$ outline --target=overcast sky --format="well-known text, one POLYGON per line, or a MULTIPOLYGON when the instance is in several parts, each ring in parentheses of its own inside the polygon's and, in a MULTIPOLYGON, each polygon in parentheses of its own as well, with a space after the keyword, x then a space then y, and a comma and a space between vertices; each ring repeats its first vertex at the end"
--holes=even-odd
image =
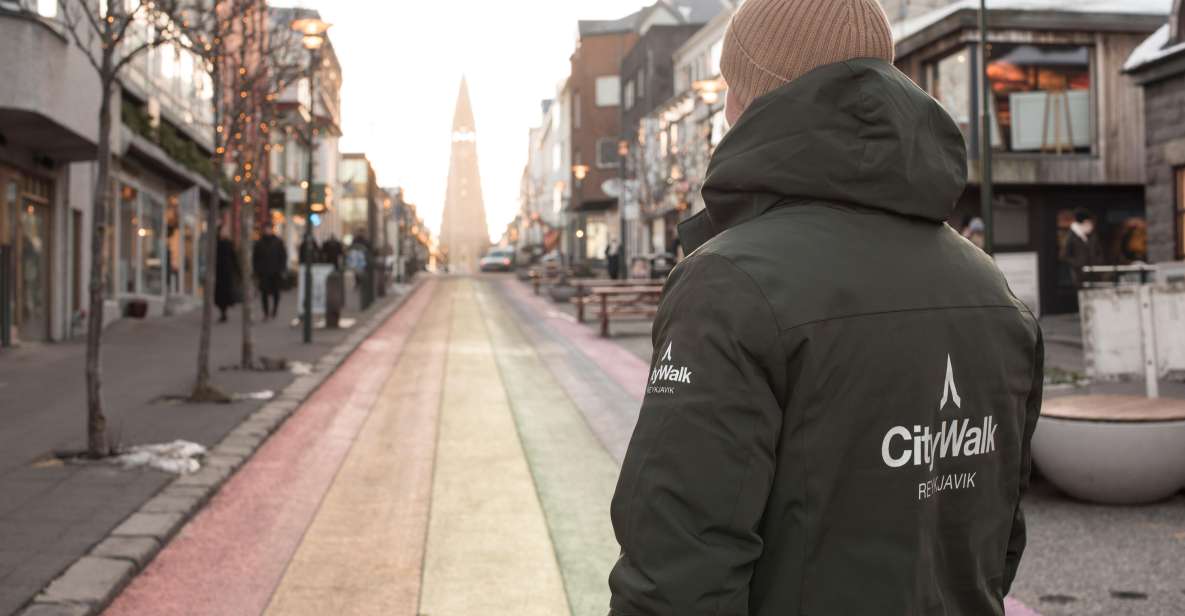
POLYGON ((362 151, 369 155, 382 186, 403 186, 432 229, 438 232, 446 187, 452 116, 462 73, 467 75, 475 114, 484 199, 492 239, 497 239, 517 210, 521 174, 526 161, 528 128, 539 124, 541 99, 553 97, 556 85, 568 75, 568 61, 575 44, 577 19, 614 19, 628 14, 644 5, 646 0, 449 0, 279 0, 272 4, 316 8, 333 26, 329 34, 343 67, 343 152, 362 151))

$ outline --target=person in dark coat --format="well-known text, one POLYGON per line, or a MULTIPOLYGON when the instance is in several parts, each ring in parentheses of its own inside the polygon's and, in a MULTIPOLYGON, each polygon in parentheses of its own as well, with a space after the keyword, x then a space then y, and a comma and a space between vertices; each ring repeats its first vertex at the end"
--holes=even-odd
POLYGON ((1083 271, 1084 267, 1100 265, 1102 261, 1100 245, 1095 236, 1095 218, 1088 210, 1080 209, 1075 212, 1074 220, 1071 224, 1064 248, 1063 261, 1070 269, 1071 279, 1075 288, 1081 289, 1087 277, 1083 271))
POLYGON ((325 262, 333 265, 335 271, 341 271, 341 262, 344 251, 343 244, 335 237, 337 236, 332 234, 322 245, 321 251, 325 262))
POLYGON ((1021 501, 1030 480, 1032 436, 1041 410, 1044 346, 1035 316, 1012 292, 993 260, 947 224, 968 181, 965 139, 948 112, 893 65, 894 43, 887 17, 877 0, 747 0, 733 15, 725 37, 720 70, 729 87, 724 111, 731 128, 712 155, 701 191, 706 208, 678 227, 687 254, 666 282, 652 331, 653 354, 642 405, 611 504, 611 520, 622 550, 609 578, 612 615, 839 616, 1001 615, 1027 539, 1021 501))
POLYGON ((613 241, 606 247, 605 254, 608 274, 611 279, 615 280, 620 277, 621 269, 621 252, 617 242, 613 241))
POLYGON ((283 278, 288 266, 288 259, 286 249, 282 240, 275 235, 271 225, 264 225, 260 239, 256 242, 253 248, 253 267, 257 278, 262 304, 264 318, 274 318, 277 314, 283 278))
POLYGON ((215 288, 214 301, 220 312, 219 322, 227 322, 227 310, 241 301, 241 272, 235 247, 233 243, 220 228, 220 234, 217 245, 216 257, 215 288))

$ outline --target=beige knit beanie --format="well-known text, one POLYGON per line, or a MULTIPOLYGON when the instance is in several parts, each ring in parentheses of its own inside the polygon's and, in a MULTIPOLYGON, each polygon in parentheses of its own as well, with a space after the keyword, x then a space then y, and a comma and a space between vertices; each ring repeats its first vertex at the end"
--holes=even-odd
POLYGON ((737 102, 744 110, 755 99, 788 83, 820 66, 858 58, 876 58, 891 62, 894 58, 894 46, 887 16, 877 0, 746 0, 733 15, 725 36, 721 62, 721 72, 737 102))

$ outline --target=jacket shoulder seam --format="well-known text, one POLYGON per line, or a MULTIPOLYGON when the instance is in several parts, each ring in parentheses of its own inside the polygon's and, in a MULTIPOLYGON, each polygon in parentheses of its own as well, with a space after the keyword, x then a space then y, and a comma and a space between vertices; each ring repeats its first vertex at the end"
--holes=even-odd
POLYGON ((756 291, 764 303, 769 313, 769 317, 772 323, 775 334, 779 338, 777 346, 778 354, 784 364, 786 359, 784 350, 780 341, 781 333, 788 329, 782 327, 772 303, 759 283, 745 270, 728 257, 718 252, 704 252, 694 256, 701 258, 708 257, 715 257, 743 276, 756 291))
POLYGON ((1014 310, 1033 318, 1032 312, 1014 305, 998 304, 978 304, 970 305, 932 306, 862 312, 814 319, 785 327, 780 330, 781 333, 807 326, 832 321, 836 321, 891 314, 914 312, 957 310, 992 309, 1001 309, 1014 310))

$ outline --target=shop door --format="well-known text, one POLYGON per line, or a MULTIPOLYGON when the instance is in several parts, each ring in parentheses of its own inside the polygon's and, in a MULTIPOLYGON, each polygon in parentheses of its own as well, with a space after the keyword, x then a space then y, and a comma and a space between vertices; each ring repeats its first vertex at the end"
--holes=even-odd
POLYGON ((18 244, 16 253, 17 285, 17 321, 21 338, 27 340, 43 340, 48 338, 50 275, 50 212, 47 206, 26 200, 19 217, 17 233, 18 244))

